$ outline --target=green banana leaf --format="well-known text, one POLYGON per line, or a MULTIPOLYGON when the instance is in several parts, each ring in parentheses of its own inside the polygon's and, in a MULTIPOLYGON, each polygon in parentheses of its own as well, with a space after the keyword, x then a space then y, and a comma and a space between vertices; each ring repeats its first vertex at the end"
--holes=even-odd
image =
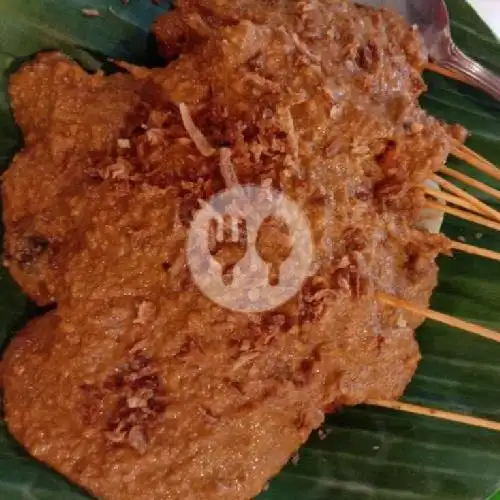
MULTIPOLYGON (((302 450, 297 465, 288 465, 261 496, 261 500, 344 500, 414 500, 427 499, 500 500, 494 493, 500 491, 500 433, 372 407, 355 407, 330 416, 325 426, 326 440, 314 435, 302 450)), ((78 60, 90 70, 106 67, 106 57, 120 58, 143 64, 158 62, 148 28, 155 17, 169 7, 168 3, 154 5, 147 0, 131 0, 127 6, 116 0, 0 0, 0 168, 6 168, 12 155, 20 146, 20 137, 10 115, 6 84, 8 75, 38 50, 58 48, 78 60), (102 16, 94 18, 83 17, 82 8, 97 8, 102 16)), ((500 344, 428 321, 417 333, 424 358, 405 396, 407 401, 500 421, 500 344)), ((500 330, 500 265, 463 254, 441 260, 440 285, 433 298, 434 309, 500 330)), ((429 91, 421 102, 432 114, 449 122, 459 122, 471 131, 470 146, 496 164, 500 164, 500 104, 464 85, 428 74, 429 91)), ((0 500, 82 500, 90 497, 50 469, 36 462, 10 437, 4 424, 0 422, 0 500)), ((500 44, 464 0, 448 0, 453 21, 452 30, 457 43, 473 57, 500 73, 500 44)), ((0 269, 0 346, 5 345, 10 337, 31 317, 39 313, 13 282, 6 271, 0 269)), ((443 230, 447 235, 499 251, 500 239, 495 232, 448 217, 443 230)), ((449 160, 453 166, 490 183, 488 179, 457 161, 449 160)))

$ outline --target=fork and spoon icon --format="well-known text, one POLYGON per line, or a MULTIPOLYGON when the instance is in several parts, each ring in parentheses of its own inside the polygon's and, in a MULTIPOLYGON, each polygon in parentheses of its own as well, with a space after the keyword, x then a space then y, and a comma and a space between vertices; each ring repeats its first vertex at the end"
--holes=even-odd
POLYGON ((251 312, 268 310, 277 307, 295 295, 309 273, 313 256, 312 239, 308 220, 297 205, 275 189, 252 186, 239 186, 215 196, 196 213, 189 232, 187 246, 188 264, 195 282, 204 293, 215 302, 230 309, 251 312), (287 231, 282 230, 285 224, 287 231))
MULTIPOLYGON (((215 241, 210 241, 211 256, 222 266, 223 277, 224 284, 229 285, 233 280, 233 271, 235 266, 245 255, 249 250, 247 224, 244 218, 227 218, 216 218, 212 220, 213 233, 208 236, 215 241)), ((290 238, 288 232, 288 228, 284 222, 272 216, 262 222, 255 240, 255 248, 260 258, 266 265, 268 269, 268 282, 272 287, 279 284, 281 266, 291 254, 290 238)))

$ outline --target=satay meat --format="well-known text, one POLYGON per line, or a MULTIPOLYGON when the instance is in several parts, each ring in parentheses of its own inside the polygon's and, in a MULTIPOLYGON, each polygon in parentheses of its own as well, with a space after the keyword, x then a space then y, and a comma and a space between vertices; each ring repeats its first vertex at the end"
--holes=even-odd
MULTIPOLYGON (((29 323, 12 341, 3 358, 2 380, 8 429, 34 457, 52 467, 99 498, 112 500, 247 499, 254 498, 290 459, 332 408, 377 399, 399 399, 415 372, 420 356, 413 331, 423 319, 380 304, 375 295, 381 290, 426 307, 437 280, 436 255, 449 247, 445 238, 420 229, 424 182, 444 163, 450 146, 446 127, 420 109, 418 98, 425 87, 420 75, 425 57, 418 34, 394 13, 355 5, 343 0, 232 2, 180 1, 176 9, 157 20, 154 30, 164 54, 173 60, 164 67, 149 69, 126 65, 128 72, 110 76, 90 75, 58 53, 40 54, 12 77, 10 88, 15 116, 25 135, 25 146, 3 178, 6 262, 23 289, 40 303, 54 302, 56 309, 29 323), (295 297, 274 310, 249 313, 227 310, 205 296, 194 283, 186 258, 186 242, 195 212, 228 186, 228 167, 239 184, 273 187, 298 205, 310 223, 314 249, 311 271, 295 297)), ((259 237, 262 255, 287 256, 285 227, 269 223, 259 237)), ((238 260, 238 247, 213 250, 221 260, 238 260)))

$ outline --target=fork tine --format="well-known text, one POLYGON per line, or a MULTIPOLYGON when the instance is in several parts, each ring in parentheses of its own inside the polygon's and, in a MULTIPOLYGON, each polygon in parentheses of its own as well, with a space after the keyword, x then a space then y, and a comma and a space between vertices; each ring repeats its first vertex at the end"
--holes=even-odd
POLYGON ((212 220, 213 228, 214 226, 215 238, 216 242, 220 243, 224 242, 224 221, 220 215, 216 215, 212 220))
POLYGON ((239 219, 235 217, 231 217, 231 233, 232 237, 231 240, 233 243, 237 243, 239 241, 240 237, 240 219, 239 219))

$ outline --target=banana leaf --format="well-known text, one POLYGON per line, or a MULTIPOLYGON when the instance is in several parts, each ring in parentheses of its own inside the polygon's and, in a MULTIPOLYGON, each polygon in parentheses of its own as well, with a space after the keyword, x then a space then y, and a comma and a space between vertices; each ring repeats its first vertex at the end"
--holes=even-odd
MULTIPOLYGON (((372 407, 355 407, 329 416, 324 429, 326 440, 315 434, 301 450, 298 463, 286 467, 261 496, 261 500, 330 499, 342 500, 499 499, 494 493, 500 491, 500 433, 372 407)), ((115 0, 0 0, 0 169, 6 168, 12 155, 21 145, 19 134, 11 117, 6 87, 8 75, 36 52, 43 49, 59 49, 81 62, 89 70, 105 68, 108 56, 143 64, 154 64, 158 61, 148 29, 153 19, 169 7, 168 3, 155 5, 146 0, 131 0, 127 6, 115 0), (81 13, 84 8, 98 9, 101 16, 89 19, 81 13)), ((500 344, 428 321, 418 332, 423 359, 404 399, 413 403, 500 420, 500 344)), ((440 284, 433 298, 433 308, 500 331, 500 265, 463 254, 440 260, 440 284)), ((472 133, 468 145, 495 163, 500 165, 500 105, 481 93, 461 84, 429 73, 427 77, 429 91, 422 99, 423 106, 440 119, 463 124, 472 133)), ((82 500, 90 497, 53 471, 34 460, 9 435, 5 425, 0 422, 0 500, 82 500)), ((452 31, 457 43, 473 57, 500 73, 500 44, 464 0, 448 0, 452 18, 452 31)), ((0 269, 0 347, 4 345, 27 320, 40 312, 17 287, 5 270, 0 269)), ((500 239, 497 233, 448 217, 443 229, 447 235, 499 251, 500 239)), ((491 183, 488 179, 458 161, 450 160, 452 166, 491 183)))

